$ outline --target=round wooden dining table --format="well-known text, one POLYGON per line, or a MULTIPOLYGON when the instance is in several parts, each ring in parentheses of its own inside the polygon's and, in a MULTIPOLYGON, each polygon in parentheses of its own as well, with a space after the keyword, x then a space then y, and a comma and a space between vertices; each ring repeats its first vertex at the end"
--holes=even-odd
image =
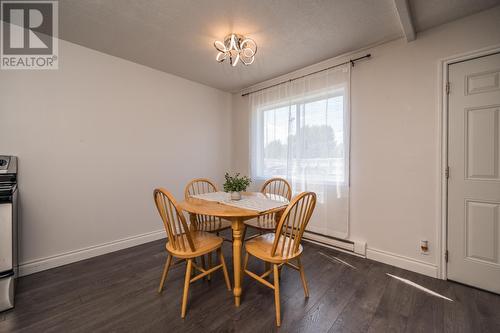
MULTIPOLYGON (((192 221, 194 216, 198 214, 203 215, 208 215, 222 218, 231 221, 232 236, 233 242, 233 262, 234 286, 233 291, 235 299, 235 304, 238 308, 240 304, 242 291, 241 285, 242 279, 242 245, 245 226, 244 221, 255 218, 259 216, 275 213, 276 219, 279 219, 281 215, 286 208, 288 201, 284 198, 284 205, 280 207, 262 212, 242 208, 229 205, 215 201, 206 200, 190 197, 179 203, 180 208, 190 214, 190 220, 192 221)), ((262 192, 244 192, 243 198, 247 197, 258 196, 262 197, 262 192)), ((273 196, 273 200, 276 200, 276 196, 273 196)))

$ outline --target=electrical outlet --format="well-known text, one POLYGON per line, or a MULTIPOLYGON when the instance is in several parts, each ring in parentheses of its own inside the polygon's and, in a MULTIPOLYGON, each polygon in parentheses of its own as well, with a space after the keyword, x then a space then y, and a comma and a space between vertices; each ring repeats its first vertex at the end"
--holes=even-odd
POLYGON ((421 254, 426 255, 430 254, 429 253, 429 241, 424 239, 420 241, 420 248, 421 254))

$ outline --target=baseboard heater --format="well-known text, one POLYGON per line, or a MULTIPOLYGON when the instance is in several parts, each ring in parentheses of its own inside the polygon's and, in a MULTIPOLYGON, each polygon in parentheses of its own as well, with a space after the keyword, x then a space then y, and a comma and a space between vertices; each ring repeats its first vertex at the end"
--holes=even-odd
POLYGON ((341 251, 350 253, 366 257, 366 242, 361 242, 355 241, 342 239, 318 233, 305 230, 303 237, 303 240, 318 244, 323 246, 332 247, 341 251))

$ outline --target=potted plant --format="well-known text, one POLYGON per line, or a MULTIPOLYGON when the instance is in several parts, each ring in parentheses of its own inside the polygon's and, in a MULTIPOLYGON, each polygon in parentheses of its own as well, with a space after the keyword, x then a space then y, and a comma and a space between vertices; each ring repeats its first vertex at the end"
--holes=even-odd
POLYGON ((241 200, 241 192, 246 190, 252 181, 249 177, 245 176, 240 177, 240 173, 236 173, 234 176, 230 176, 228 172, 225 175, 225 182, 223 186, 225 192, 230 192, 231 196, 231 200, 241 200))

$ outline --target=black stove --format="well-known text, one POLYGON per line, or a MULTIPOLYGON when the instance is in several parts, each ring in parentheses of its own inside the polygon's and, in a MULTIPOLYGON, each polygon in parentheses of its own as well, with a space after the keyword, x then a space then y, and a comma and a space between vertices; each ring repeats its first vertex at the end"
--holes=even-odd
POLYGON ((8 156, 0 155, 0 201, 8 200, 12 198, 10 198, 17 188, 17 158, 14 156, 8 156))
POLYGON ((4 201, 5 200, 11 200, 11 197, 17 188, 17 184, 0 184, 0 202, 4 201))
POLYGON ((0 155, 0 312, 14 307, 14 289, 17 267, 17 177, 17 158, 14 156, 6 156, 0 155))

